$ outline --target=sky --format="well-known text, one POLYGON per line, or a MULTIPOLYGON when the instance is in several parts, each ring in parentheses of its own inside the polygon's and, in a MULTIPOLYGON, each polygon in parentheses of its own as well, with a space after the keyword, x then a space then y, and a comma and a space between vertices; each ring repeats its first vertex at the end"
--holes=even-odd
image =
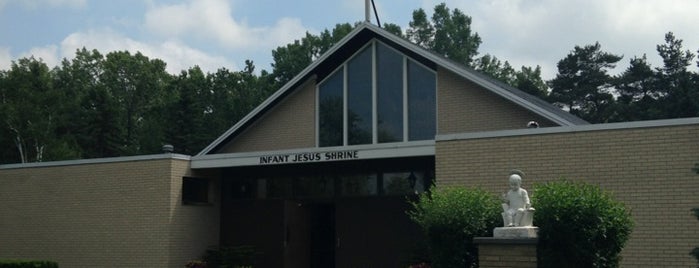
MULTIPOLYGON (((316 34, 325 29, 332 29, 336 23, 353 22, 364 20, 364 0, 124 0, 114 1, 92 0, 0 0, 0 70, 9 69, 13 60, 31 56, 41 59, 50 66, 57 66, 63 58, 72 59, 76 50, 81 48, 96 49, 103 54, 113 51, 127 50, 133 53, 139 51, 151 58, 159 58, 166 62, 168 72, 175 74, 196 65, 209 73, 221 68, 237 71, 244 67, 246 58, 253 61, 258 71, 262 69, 271 71, 272 50, 301 38, 308 32, 316 34)), ((508 61, 516 68, 523 66, 541 66, 544 80, 553 79, 557 72, 556 63, 577 47, 600 42, 603 51, 625 56, 613 72, 623 72, 631 58, 646 54, 652 66, 659 67, 663 64, 656 50, 656 45, 664 43, 664 34, 672 30, 676 37, 683 40, 683 48, 696 54, 699 47, 699 0, 410 0, 375 0, 381 23, 394 23, 406 29, 412 17, 412 11, 422 7, 430 16, 435 5, 445 1, 450 9, 458 8, 473 19, 471 28, 480 35, 483 42, 479 48, 480 55, 489 54, 508 61)))

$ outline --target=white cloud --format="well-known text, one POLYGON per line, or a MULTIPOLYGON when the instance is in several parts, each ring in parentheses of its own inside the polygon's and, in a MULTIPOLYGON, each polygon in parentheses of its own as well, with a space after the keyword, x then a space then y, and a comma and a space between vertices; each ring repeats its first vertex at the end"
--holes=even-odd
POLYGON ((89 49, 96 49, 104 54, 114 51, 121 51, 126 50, 132 53, 139 51, 150 58, 157 58, 163 60, 167 65, 167 71, 171 73, 178 73, 182 70, 198 65, 205 72, 213 72, 222 67, 234 70, 238 69, 233 63, 222 57, 211 55, 176 41, 167 41, 155 43, 147 43, 134 40, 128 37, 123 36, 108 29, 103 29, 74 33, 65 38, 61 44, 61 51, 64 58, 72 58, 76 50, 85 47, 89 49))
POLYGON ((18 58, 23 58, 33 56, 35 59, 40 60, 47 64, 50 67, 57 66, 60 62, 61 58, 59 54, 58 48, 55 44, 42 47, 36 47, 32 48, 28 51, 20 54, 18 58))
MULTIPOLYGON (((600 41, 603 51, 625 56, 618 66, 616 72, 624 71, 630 58, 647 54, 652 65, 656 67, 662 64, 655 49, 656 45, 664 43, 664 34, 669 31, 673 31, 677 37, 684 40, 684 49, 695 51, 699 46, 699 38, 696 34, 695 27, 696 22, 695 15, 699 9, 699 2, 688 0, 667 1, 659 0, 570 0, 566 1, 550 0, 531 1, 523 0, 464 1, 456 0, 447 0, 447 7, 458 8, 473 18, 472 27, 483 39, 479 52, 492 54, 503 60, 509 60, 514 67, 542 65, 544 79, 553 78, 557 72, 556 63, 563 58, 577 45, 582 46, 600 41)), ((424 0, 422 5, 429 15, 440 0, 424 0)))
POLYGON ((238 70, 237 66, 226 58, 206 53, 176 41, 168 41, 153 43, 146 43, 131 39, 108 29, 102 29, 73 33, 63 39, 60 45, 50 45, 43 47, 34 47, 13 57, 9 48, 0 47, 0 70, 5 70, 10 68, 12 60, 32 56, 43 61, 50 67, 58 66, 63 58, 72 59, 75 55, 76 50, 84 48, 96 49, 103 54, 115 51, 128 51, 133 54, 139 52, 152 59, 157 58, 163 60, 167 65, 166 69, 169 73, 176 74, 181 71, 197 65, 205 72, 214 72, 220 68, 224 67, 231 70, 238 70))
MULTIPOLYGON (((6 47, 0 47, 0 70, 7 70, 11 67, 11 63, 13 59, 13 58, 10 53, 10 49, 6 47)), ((0 4, 1 6, 1 1, 0 4)))
POLYGON ((300 19, 296 18, 280 18, 273 27, 258 28, 254 30, 259 39, 259 42, 268 46, 270 52, 273 47, 284 45, 289 43, 296 39, 302 38, 305 34, 307 30, 302 24, 300 19))
POLYGON ((232 16, 232 8, 226 0, 189 0, 184 3, 169 5, 156 5, 151 7, 145 15, 145 28, 165 38, 184 38, 195 37, 205 40, 211 40, 228 49, 270 50, 276 46, 288 43, 300 37, 305 33, 306 29, 297 18, 280 18, 274 26, 262 26, 256 27, 248 25, 246 21, 235 20, 232 16))
POLYGON ((220 68, 224 67, 230 70, 235 70, 239 69, 235 64, 222 57, 218 57, 206 54, 206 53, 189 47, 180 43, 173 41, 170 41, 157 45, 163 56, 157 57, 163 59, 168 65, 168 72, 173 73, 179 70, 183 70, 197 65, 205 72, 214 72, 220 68))

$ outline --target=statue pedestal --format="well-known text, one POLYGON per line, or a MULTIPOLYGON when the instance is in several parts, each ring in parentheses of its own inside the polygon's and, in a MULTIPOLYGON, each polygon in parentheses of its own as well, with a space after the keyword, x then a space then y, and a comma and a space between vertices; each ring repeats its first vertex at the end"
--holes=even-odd
POLYGON ((537 248, 538 238, 506 238, 484 237, 476 237, 473 242, 478 245, 479 265, 480 268, 500 268, 507 267, 530 268, 537 268, 537 248))
POLYGON ((538 227, 528 226, 524 227, 497 227, 494 229, 493 236, 495 238, 538 238, 538 227))

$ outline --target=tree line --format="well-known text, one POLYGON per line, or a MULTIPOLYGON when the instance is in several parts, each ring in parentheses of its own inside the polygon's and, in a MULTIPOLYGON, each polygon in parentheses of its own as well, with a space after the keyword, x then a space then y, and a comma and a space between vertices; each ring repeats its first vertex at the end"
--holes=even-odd
POLYGON ((77 51, 72 61, 64 59, 60 65, 51 69, 43 62, 32 57, 23 58, 13 62, 9 70, 0 71, 0 147, 0 163, 35 162, 55 160, 119 156, 158 153, 164 144, 174 144, 177 153, 195 154, 257 105, 273 91, 269 73, 255 74, 253 62, 247 61, 244 70, 232 71, 222 68, 213 73, 204 73, 197 65, 174 75, 165 72, 166 63, 161 60, 149 58, 141 53, 132 54, 127 51, 111 52, 103 56, 99 51, 83 49, 77 51))
MULTIPOLYGON (((0 71, 0 163, 18 163, 159 153, 164 144, 173 144, 177 153, 194 155, 354 29, 357 24, 341 23, 316 35, 308 33, 298 40, 273 50, 272 70, 256 72, 254 63, 246 60, 244 70, 234 71, 223 68, 211 73, 204 73, 197 65, 174 75, 165 71, 166 63, 159 59, 152 59, 138 52, 118 51, 102 54, 96 50, 79 49, 72 60, 64 59, 58 67, 50 68, 40 59, 28 57, 13 61, 9 69, 0 71)), ((599 43, 576 47, 558 63, 558 74, 550 81, 542 80, 540 67, 523 66, 518 69, 492 55, 479 55, 480 36, 471 30, 471 18, 458 9, 451 10, 444 4, 436 5, 430 18, 422 8, 413 11, 411 22, 405 32, 396 24, 382 24, 384 29, 454 61, 489 75, 505 83, 546 100, 592 123, 627 121, 697 116, 699 112, 699 74, 688 69, 695 59, 695 55, 682 47, 682 41, 669 32, 664 43, 657 46, 657 52, 663 60, 663 67, 653 67, 647 62, 646 55, 630 58, 628 69, 617 75, 609 74, 623 57, 603 51, 599 43)))

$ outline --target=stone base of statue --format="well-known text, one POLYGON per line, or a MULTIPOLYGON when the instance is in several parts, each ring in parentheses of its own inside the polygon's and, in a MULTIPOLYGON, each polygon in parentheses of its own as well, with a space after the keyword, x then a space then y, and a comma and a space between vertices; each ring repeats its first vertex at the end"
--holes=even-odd
POLYGON ((493 237, 496 238, 538 238, 538 227, 530 226, 526 226, 524 227, 496 227, 493 232, 493 237))
POLYGON ((478 245, 479 263, 479 268, 500 268, 507 267, 530 268, 537 268, 537 248, 538 238, 506 238, 484 237, 476 237, 473 242, 478 245))

